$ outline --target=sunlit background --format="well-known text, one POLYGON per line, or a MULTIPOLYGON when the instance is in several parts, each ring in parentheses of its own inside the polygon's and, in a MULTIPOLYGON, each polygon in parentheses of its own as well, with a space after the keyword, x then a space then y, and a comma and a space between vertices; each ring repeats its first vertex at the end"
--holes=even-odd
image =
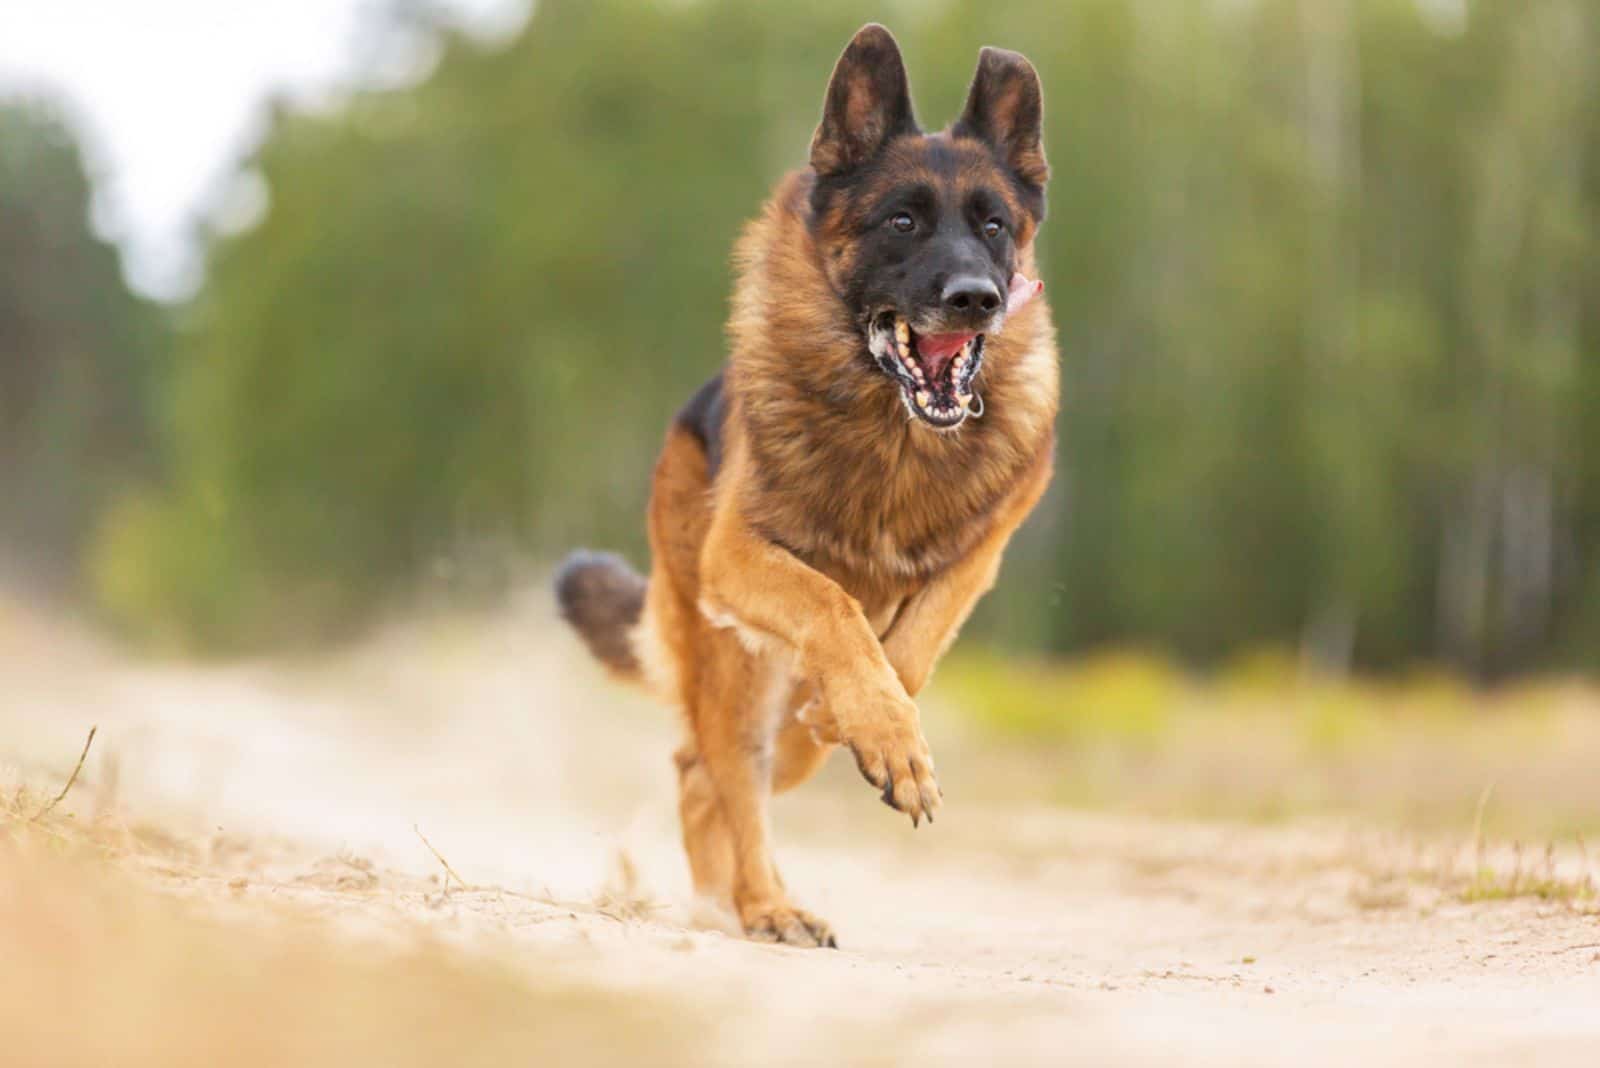
POLYGON ((1589 0, 1057 0, 750 3, 727 0, 53 0, 0 5, 0 946, 0 1025, 23 1051, 72 1044, 51 1063, 577 1063, 621 1042, 646 1059, 747 1065, 853 1038, 921 1065, 1100 1047, 1239 1064, 1267 1049, 1350 1050, 1351 1035, 1495 1055, 1483 1033, 1595 1035, 1590 950, 1600 892, 1586 839, 1600 829, 1600 6, 1589 0), (903 45, 923 126, 954 116, 984 43, 1023 50, 1043 76, 1051 183, 1038 260, 1059 329, 1064 381, 1055 485, 1009 551, 1001 578, 919 702, 951 804, 915 837, 867 794, 845 758, 777 809, 785 878, 839 928, 849 967, 758 952, 700 929, 677 839, 672 716, 610 685, 554 618, 546 577, 571 546, 613 547, 644 568, 648 477, 668 420, 723 360, 731 244, 780 174, 803 164, 833 59, 868 18, 888 23, 903 45), (457 949, 385 964, 315 930, 301 941, 257 930, 277 906, 349 929, 443 938, 457 949), (128 874, 230 918, 227 938, 124 888, 128 874), (281 1049, 261 1044, 261 998, 282 1006, 281 1049), (190 1011, 216 989, 235 1011, 190 1011), (1237 999, 1264 986, 1278 1015, 1237 999))
MULTIPOLYGON (((3 528, 10 574, 53 584, 131 640, 167 650, 239 652, 346 635, 415 596, 494 595, 578 541, 642 551, 641 514, 653 450, 673 409, 720 364, 730 242, 778 174, 803 162, 826 70, 863 13, 857 4, 545 2, 355 3, 105 5, 81 0, 6 15, 0 53, 6 97, 0 139, 3 528)), ((1052 182, 1040 253, 1066 361, 1057 486, 1023 534, 972 633, 1015 649, 1066 653, 1134 642, 1205 666, 1263 646, 1291 650, 1334 672, 1439 663, 1477 678, 1590 665, 1600 644, 1600 316, 1596 211, 1600 201, 1600 13, 1580 0, 1517 5, 1413 0, 1162 4, 1085 0, 1073 3, 891 5, 925 126, 955 111, 981 41, 1024 47, 1044 76, 1052 182)))

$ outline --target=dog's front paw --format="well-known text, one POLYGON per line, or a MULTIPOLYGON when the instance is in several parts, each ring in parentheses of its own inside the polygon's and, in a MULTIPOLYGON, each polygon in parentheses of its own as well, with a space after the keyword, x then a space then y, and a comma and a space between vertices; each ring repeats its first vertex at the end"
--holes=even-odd
POLYGON ((852 690, 839 688, 830 701, 843 741, 849 746, 864 778, 881 792, 882 800, 891 807, 908 814, 916 827, 924 817, 930 821, 943 799, 935 777, 933 760, 920 726, 917 709, 893 676, 882 686, 852 690))
POLYGON ((830 926, 824 921, 783 901, 748 904, 740 908, 741 923, 747 936, 756 941, 772 942, 807 948, 837 948, 837 942, 830 926))

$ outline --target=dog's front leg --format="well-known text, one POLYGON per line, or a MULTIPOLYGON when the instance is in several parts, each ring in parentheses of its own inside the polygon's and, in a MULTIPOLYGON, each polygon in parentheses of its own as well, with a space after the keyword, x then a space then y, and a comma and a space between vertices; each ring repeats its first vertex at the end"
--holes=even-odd
POLYGON ((881 792, 884 801, 917 821, 938 809, 941 796, 917 711, 856 600, 832 580, 749 527, 732 501, 723 501, 714 516, 701 559, 701 609, 713 623, 734 628, 748 642, 794 658, 795 674, 813 684, 838 739, 850 747, 864 777, 881 792))
POLYGON ((884 652, 909 695, 921 692, 936 665, 983 594, 993 587, 1010 537, 1035 506, 1048 485, 1052 471, 1051 455, 1045 450, 1028 476, 997 510, 989 531, 977 545, 907 600, 882 642, 884 652))

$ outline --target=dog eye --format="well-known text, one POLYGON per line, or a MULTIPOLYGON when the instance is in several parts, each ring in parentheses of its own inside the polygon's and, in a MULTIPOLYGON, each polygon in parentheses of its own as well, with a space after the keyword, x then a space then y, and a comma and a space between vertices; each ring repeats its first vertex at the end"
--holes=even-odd
POLYGON ((1004 229, 1004 225, 1000 219, 996 218, 992 218, 983 223, 982 232, 986 238, 993 238, 999 235, 1004 229))
POLYGON ((910 233, 915 229, 916 225, 914 218, 910 214, 902 212, 895 215, 889 220, 890 224, 897 232, 904 233, 910 233))

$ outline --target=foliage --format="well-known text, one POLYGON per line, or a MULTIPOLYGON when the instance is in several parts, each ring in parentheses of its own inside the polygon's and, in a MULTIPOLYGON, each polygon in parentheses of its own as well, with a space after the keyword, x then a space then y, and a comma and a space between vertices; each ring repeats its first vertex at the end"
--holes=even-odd
POLYGON ((159 379, 164 325, 153 309, 134 298, 123 288, 114 250, 91 232, 89 224, 90 183, 76 146, 61 119, 41 104, 23 102, 0 105, 0 543, 37 573, 70 583, 81 546, 100 510, 120 486, 149 465, 152 392, 159 379))
MULTIPOLYGON (((1443 658, 1479 675, 1584 660, 1600 647, 1600 226, 1600 98, 1594 94, 1600 13, 1582 0, 1452 6, 1396 0, 1150 6, 1133 0, 951 0, 894 15, 928 126, 954 114, 981 43, 1021 47, 1043 73, 1053 182, 1040 252, 1066 360, 1058 481, 973 625, 995 639, 1055 651, 1133 640, 1206 661, 1264 641, 1296 646, 1334 669, 1443 658)), ((271 211, 256 230, 216 240, 176 373, 170 479, 150 497, 114 514, 96 556, 106 601, 136 629, 231 646, 307 637, 353 624, 442 570, 494 587, 504 560, 549 558, 578 541, 642 550, 640 519, 653 451, 670 414, 721 361, 729 242, 782 170, 802 164, 827 69, 862 16, 856 6, 543 0, 517 40, 493 50, 448 37, 436 72, 415 88, 360 93, 331 113, 280 115, 254 163, 271 191, 271 211)))
POLYGON ((1125 651, 1093 655, 1071 664, 1021 662, 987 653, 960 654, 949 667, 941 689, 980 725, 1024 739, 1054 739, 1085 744, 1112 740, 1129 746, 1150 745, 1167 735, 1174 706, 1182 700, 1185 680, 1171 665, 1159 657, 1125 651))
MULTIPOLYGON (((1578 678, 1525 678, 1486 688, 1437 670, 1378 677, 1333 677, 1278 649, 1249 649, 1221 670, 1203 674, 1176 670, 1169 659, 1145 650, 1107 648, 1070 660, 1026 660, 968 641, 951 652, 922 701, 932 724, 982 732, 1017 744, 999 747, 953 746, 971 759, 958 773, 970 792, 982 783, 1003 782, 1010 801, 1021 795, 1082 806, 1127 809, 1170 817, 1278 821, 1315 815, 1459 831, 1476 826, 1475 836, 1594 837, 1600 790, 1590 754, 1600 739, 1600 690, 1578 678), (939 712, 959 713, 959 728, 939 712)), ((1491 897, 1500 877, 1478 879, 1482 857, 1467 869, 1469 894, 1491 897)), ((1513 877, 1511 895, 1541 893, 1538 883, 1513 877)))

